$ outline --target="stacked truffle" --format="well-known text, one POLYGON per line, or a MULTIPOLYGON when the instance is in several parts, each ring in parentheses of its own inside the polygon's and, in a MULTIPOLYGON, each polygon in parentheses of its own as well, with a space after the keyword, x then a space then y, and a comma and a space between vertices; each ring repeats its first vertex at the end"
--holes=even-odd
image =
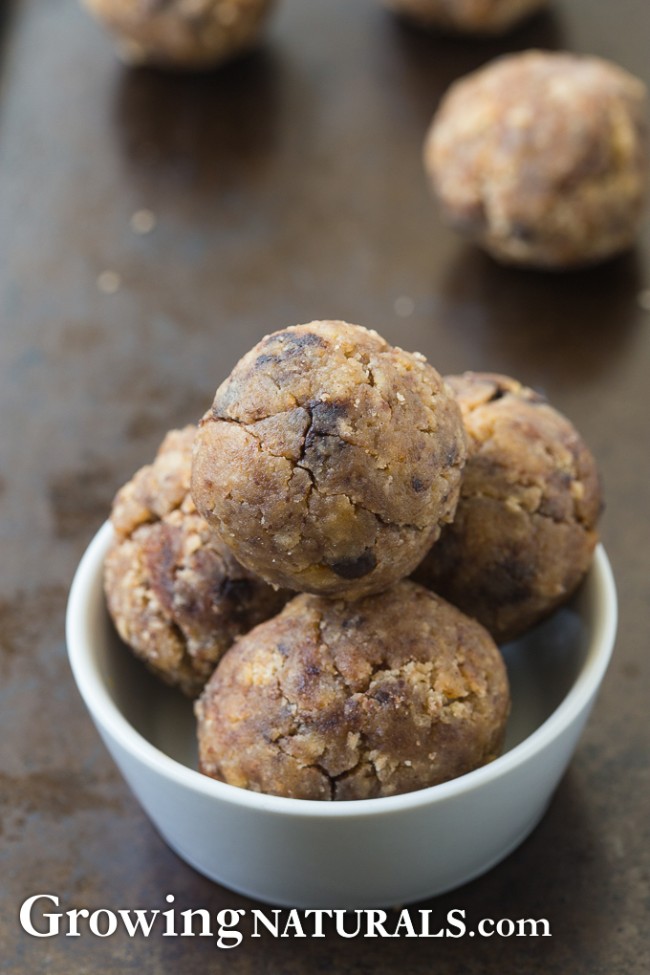
POLYGON ((572 424, 537 393, 508 377, 485 373, 470 373, 446 378, 461 408, 468 437, 468 457, 454 520, 417 569, 414 577, 481 621, 498 642, 515 639, 558 608, 576 590, 588 570, 598 538, 597 524, 602 508, 602 492, 595 459, 572 424))
POLYGON ((196 428, 192 426, 167 434, 153 464, 145 466, 116 494, 111 517, 116 537, 105 562, 105 585, 108 607, 121 637, 156 675, 193 697, 200 692, 221 656, 236 637, 280 610, 287 598, 241 566, 219 536, 197 512, 189 492, 192 449, 196 428))
POLYGON ((586 571, 595 545, 600 498, 594 461, 569 423, 532 392, 503 377, 469 375, 446 383, 424 357, 391 347, 375 332, 342 322, 325 321, 296 326, 266 337, 238 363, 197 428, 169 435, 156 460, 118 494, 113 514, 117 539, 105 565, 108 604, 120 634, 160 675, 196 696, 200 763, 204 773, 243 788, 304 799, 357 799, 396 794, 437 784, 491 761, 502 746, 509 706, 508 676, 494 639, 519 634, 568 598, 586 571))

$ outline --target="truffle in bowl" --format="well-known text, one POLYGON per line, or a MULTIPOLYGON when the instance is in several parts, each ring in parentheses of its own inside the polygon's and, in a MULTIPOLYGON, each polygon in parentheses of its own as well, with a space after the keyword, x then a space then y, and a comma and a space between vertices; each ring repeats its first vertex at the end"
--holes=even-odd
POLYGON ((68 604, 67 637, 71 664, 80 692, 105 743, 140 803, 164 839, 183 859, 212 880, 259 900, 292 907, 333 908, 375 907, 416 901, 457 887, 489 869, 515 848, 539 821, 571 757, 592 706, 609 661, 616 629, 616 594, 605 551, 598 546, 590 573, 572 601, 520 640, 503 648, 511 686, 512 706, 503 754, 492 762, 448 782, 394 796, 331 803, 261 794, 211 779, 199 772, 192 702, 154 678, 120 643, 107 613, 102 586, 102 564, 112 540, 112 528, 106 524, 92 541, 77 571, 68 604))

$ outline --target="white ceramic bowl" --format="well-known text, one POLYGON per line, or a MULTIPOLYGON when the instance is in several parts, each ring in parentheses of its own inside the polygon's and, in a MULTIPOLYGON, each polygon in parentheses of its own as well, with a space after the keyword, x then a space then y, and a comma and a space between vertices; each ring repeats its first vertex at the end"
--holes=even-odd
POLYGON ((223 784, 198 773, 192 703, 151 676, 118 640, 107 614, 102 589, 102 563, 112 535, 108 523, 98 532, 81 561, 71 589, 67 617, 67 638, 71 665, 80 692, 105 743, 139 801, 167 843, 195 869, 227 887, 263 901, 290 907, 365 908, 407 903, 449 890, 488 870, 522 842, 542 816, 574 750, 607 667, 614 642, 617 612, 615 587, 605 551, 599 546, 589 576, 572 603, 523 639, 504 648, 511 682, 513 703, 504 754, 489 765, 446 783, 396 797, 331 803, 266 796, 223 784))

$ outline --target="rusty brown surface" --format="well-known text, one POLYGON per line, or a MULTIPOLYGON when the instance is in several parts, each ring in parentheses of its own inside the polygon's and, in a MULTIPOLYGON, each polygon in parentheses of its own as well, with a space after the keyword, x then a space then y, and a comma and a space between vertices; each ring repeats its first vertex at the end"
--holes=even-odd
POLYGON ((538 45, 606 55, 650 82, 647 42, 650 16, 645 0, 565 0, 502 42, 441 41, 405 28, 371 0, 283 0, 264 48, 237 65, 197 79, 127 71, 115 60, 105 37, 73 0, 21 0, 4 29, 0 99, 0 870, 0 968, 9 975, 142 971, 195 973, 430 972, 637 975, 648 971, 648 589, 650 541, 648 528, 650 315, 637 298, 650 284, 650 226, 634 253, 598 270, 557 277, 501 269, 457 240, 438 221, 420 164, 420 146, 433 109, 449 81, 502 51, 538 45), (600 460, 609 503, 602 530, 620 591, 621 626, 615 657, 585 736, 543 822, 519 849, 488 875, 429 904, 438 918, 454 906, 474 917, 547 917, 554 937, 542 940, 249 940, 231 952, 218 951, 212 939, 30 938, 18 926, 18 907, 31 893, 57 893, 63 907, 163 907, 169 891, 181 907, 252 907, 251 903, 206 881, 177 858, 156 835, 111 763, 80 701, 65 656, 63 621, 67 589, 82 551, 103 519, 115 489, 149 457, 168 428, 197 420, 235 359, 268 330, 318 317, 339 317, 377 328, 391 341, 423 352, 444 373, 469 368, 509 373, 542 390, 575 422, 600 460), (131 215, 144 208, 154 212, 157 224, 148 235, 133 232, 131 215), (107 270, 120 277, 116 293, 102 293, 96 281, 107 270))

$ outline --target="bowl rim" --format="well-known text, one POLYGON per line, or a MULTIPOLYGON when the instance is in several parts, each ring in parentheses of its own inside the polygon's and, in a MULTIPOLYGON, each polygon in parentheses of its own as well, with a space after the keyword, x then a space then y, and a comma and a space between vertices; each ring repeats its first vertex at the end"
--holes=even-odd
POLYGON ((248 790, 215 780, 179 762, 163 752, 141 735, 122 714, 101 677, 92 645, 93 614, 88 610, 98 598, 103 598, 103 560, 113 537, 112 524, 106 520, 89 544, 78 566, 70 590, 66 614, 66 638, 71 669, 81 696, 97 727, 150 770, 174 782, 180 787, 235 806, 286 816, 333 818, 378 816, 445 802, 503 777, 542 751, 561 735, 592 701, 606 672, 614 646, 618 616, 616 588, 610 564, 602 544, 597 545, 589 575, 595 589, 593 634, 584 663, 571 688, 559 705, 528 737, 490 763, 449 781, 400 795, 359 800, 341 800, 334 803, 269 795, 248 790))

